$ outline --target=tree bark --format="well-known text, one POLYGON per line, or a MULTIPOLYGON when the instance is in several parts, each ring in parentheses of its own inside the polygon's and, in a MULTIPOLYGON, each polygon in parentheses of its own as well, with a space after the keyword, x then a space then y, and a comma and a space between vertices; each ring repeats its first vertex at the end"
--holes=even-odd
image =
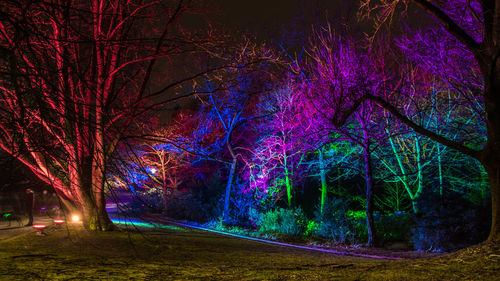
POLYGON ((230 197, 232 183, 237 162, 237 158, 235 156, 232 161, 229 174, 228 181, 226 186, 224 203, 223 216, 223 222, 226 223, 228 216, 230 197))
POLYGON ((318 153, 319 151, 319 160, 318 158, 320 171, 321 189, 320 214, 321 218, 323 217, 324 207, 325 202, 327 195, 327 190, 326 173, 325 169, 326 170, 323 156, 323 152, 322 148, 319 148, 318 153))
POLYGON ((361 117, 357 117, 359 122, 363 133, 363 157, 365 169, 366 195, 366 206, 367 228, 367 246, 371 247, 375 246, 376 242, 376 232, 374 223, 373 210, 374 203, 373 190, 374 185, 373 174, 373 170, 371 158, 370 143, 370 137, 366 123, 361 117))
MULTIPOLYGON (((499 243, 500 241, 500 162, 496 161, 492 163, 491 162, 484 165, 488 173, 491 189, 492 211, 492 217, 490 233, 487 241, 499 243)), ((497 154, 497 159, 499 159, 500 155, 497 154)))
MULTIPOLYGON (((483 164, 487 172, 491 189, 492 211, 492 215, 491 228, 488 241, 500 243, 500 115, 499 111, 500 99, 500 48, 491 47, 490 51, 492 56, 486 63, 480 64, 485 78, 485 100, 487 135, 487 144, 481 152, 479 161, 483 164)), ((500 40, 500 30, 496 30, 494 38, 500 40)), ((500 21, 500 8, 497 8, 496 14, 500 21)), ((494 42, 499 44, 500 42, 494 42)))
POLYGON ((376 241, 376 233, 374 224, 373 209, 374 202, 373 195, 373 172, 370 153, 368 148, 364 147, 363 151, 364 155, 364 159, 366 188, 366 205, 367 227, 367 234, 368 238, 367 245, 371 247, 375 245, 376 241))

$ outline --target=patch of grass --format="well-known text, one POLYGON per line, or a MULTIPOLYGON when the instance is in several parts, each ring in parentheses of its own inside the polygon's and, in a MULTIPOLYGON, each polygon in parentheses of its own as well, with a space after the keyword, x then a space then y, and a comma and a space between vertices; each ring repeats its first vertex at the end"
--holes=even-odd
POLYGON ((182 231, 174 229, 143 233, 124 231, 119 231, 104 233, 93 233, 77 228, 68 229, 47 229, 47 236, 39 236, 31 233, 0 242, 0 280, 7 280, 143 280, 313 280, 496 280, 500 272, 500 253, 497 245, 484 244, 452 254, 429 259, 398 261, 388 261, 349 257, 343 257, 279 247, 198 231, 182 231))

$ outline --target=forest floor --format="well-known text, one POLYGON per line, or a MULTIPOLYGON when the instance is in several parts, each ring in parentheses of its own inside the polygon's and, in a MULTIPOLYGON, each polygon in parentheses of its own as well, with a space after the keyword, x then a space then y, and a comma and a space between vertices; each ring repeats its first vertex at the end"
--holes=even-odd
POLYGON ((87 232, 77 225, 71 225, 62 228, 48 227, 44 236, 37 235, 31 228, 24 228, 24 232, 17 232, 9 237, 5 234, 0 241, 0 280, 214 280, 500 280, 500 249, 498 245, 484 244, 462 250, 455 253, 419 259, 387 260, 342 256, 277 246, 201 231, 169 226, 153 229, 141 228, 134 231, 128 230, 100 233, 87 232))

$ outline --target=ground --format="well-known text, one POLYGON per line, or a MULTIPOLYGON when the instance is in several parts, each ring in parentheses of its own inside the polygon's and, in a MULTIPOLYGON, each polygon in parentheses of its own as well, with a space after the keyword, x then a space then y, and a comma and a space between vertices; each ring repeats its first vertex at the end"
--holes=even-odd
POLYGON ((495 245, 485 244, 463 250, 456 253, 430 258, 392 261, 333 255, 270 245, 206 232, 175 227, 167 227, 153 230, 129 231, 119 231, 104 233, 95 233, 87 232, 77 225, 71 225, 59 229, 51 226, 46 231, 46 236, 36 235, 35 231, 27 227, 10 236, 0 236, 0 280, 213 280, 499 280, 500 272, 500 249, 495 245))

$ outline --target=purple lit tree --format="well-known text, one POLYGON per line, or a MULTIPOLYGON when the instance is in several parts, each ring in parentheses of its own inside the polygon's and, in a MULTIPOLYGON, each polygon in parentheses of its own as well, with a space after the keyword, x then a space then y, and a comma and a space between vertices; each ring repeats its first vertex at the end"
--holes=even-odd
POLYGON ((265 116, 264 121, 257 127, 260 132, 260 137, 258 141, 257 146, 254 150, 254 160, 259 168, 253 165, 248 168, 253 169, 257 168, 258 172, 252 171, 253 178, 250 184, 259 185, 253 189, 262 190, 267 193, 270 192, 275 195, 267 194, 275 197, 282 192, 283 186, 286 197, 286 203, 290 209, 293 205, 294 190, 293 188, 294 182, 298 177, 302 170, 299 166, 302 159, 305 153, 305 140, 301 138, 306 130, 305 122, 307 117, 302 110, 301 91, 294 86, 290 81, 288 83, 270 92, 269 94, 262 97, 261 110, 260 115, 265 116))
POLYGON ((334 131, 340 134, 344 138, 362 147, 362 155, 366 188, 366 207, 368 238, 367 244, 373 246, 376 242, 373 213, 374 209, 374 185, 373 152, 379 129, 377 120, 380 116, 380 112, 374 103, 362 99, 368 94, 377 93, 384 79, 377 70, 376 62, 356 48, 354 40, 337 35, 330 25, 323 29, 315 31, 314 35, 311 39, 309 55, 311 60, 305 66, 310 76, 309 81, 310 88, 308 92, 309 99, 316 112, 318 117, 334 131))
MULTIPOLYGON (((473 62, 477 64, 484 81, 484 90, 479 94, 480 100, 484 101, 484 111, 483 118, 486 124, 487 142, 479 146, 460 141, 456 141, 446 136, 427 128, 409 116, 405 115, 398 106, 379 96, 366 97, 373 100, 390 112, 397 118, 418 133, 422 134, 443 145, 459 151, 476 159, 483 164, 488 174, 491 188, 492 206, 492 222, 488 241, 496 242, 500 241, 500 163, 500 115, 498 111, 500 100, 500 65, 498 58, 500 51, 500 21, 500 7, 496 1, 472 1, 466 0, 441 2, 422 0, 402 1, 398 0, 386 1, 369 0, 362 2, 361 10, 364 15, 371 16, 375 21, 376 30, 380 31, 384 23, 395 21, 395 13, 407 7, 408 3, 413 3, 435 20, 435 22, 459 43, 460 49, 450 48, 439 60, 445 60, 458 54, 463 58, 473 58, 473 62)), ((419 49, 419 53, 424 54, 432 48, 419 49)), ((473 83, 472 81, 465 80, 464 82, 473 83)), ((430 66, 432 62, 427 60, 430 66)))

